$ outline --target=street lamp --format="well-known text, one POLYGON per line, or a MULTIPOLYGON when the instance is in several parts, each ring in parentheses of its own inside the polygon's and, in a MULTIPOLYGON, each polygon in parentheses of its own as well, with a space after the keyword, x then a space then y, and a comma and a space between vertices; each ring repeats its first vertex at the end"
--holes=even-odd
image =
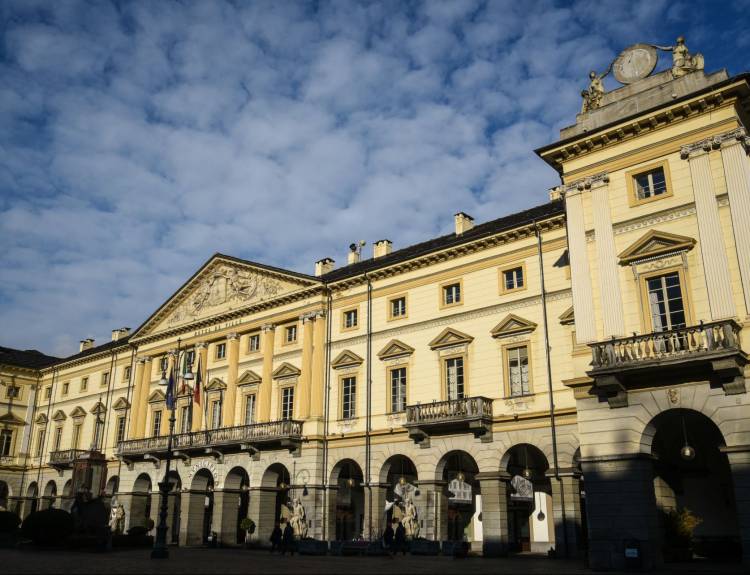
POLYGON ((175 358, 175 365, 179 367, 176 379, 173 375, 175 370, 173 366, 167 379, 166 371, 162 371, 162 376, 158 385, 167 387, 166 398, 166 404, 170 412, 165 472, 162 482, 158 483, 161 497, 160 502, 159 523, 157 527, 155 540, 151 555, 151 559, 161 559, 168 558, 167 535, 168 498, 170 489, 169 484, 169 476, 172 457, 173 440, 175 423, 176 389, 177 379, 190 380, 194 378, 191 365, 187 365, 184 375, 179 373, 180 359, 187 353, 187 349, 181 349, 181 341, 179 338, 175 358))

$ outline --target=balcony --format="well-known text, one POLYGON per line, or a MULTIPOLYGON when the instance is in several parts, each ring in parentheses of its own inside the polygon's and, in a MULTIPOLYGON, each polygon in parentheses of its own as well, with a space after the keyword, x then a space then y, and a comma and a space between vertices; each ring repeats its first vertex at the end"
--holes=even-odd
POLYGON ((429 436, 468 432, 479 438, 484 442, 492 442, 493 403, 491 399, 479 396, 452 400, 406 406, 406 421, 404 425, 409 431, 409 435, 415 443, 423 447, 429 447, 429 436))
MULTIPOLYGON (((278 421, 176 434, 173 437, 173 456, 187 460, 191 455, 208 454, 221 459, 225 453, 246 451, 255 456, 264 449, 286 449, 297 451, 302 441, 302 422, 294 420, 282 420, 278 421)), ((156 461, 165 457, 168 447, 168 435, 122 441, 118 446, 117 454, 123 461, 130 462, 141 459, 156 461)))
POLYGON ((727 395, 745 393, 744 367, 748 361, 747 355, 740 347, 740 334, 742 327, 732 319, 690 326, 673 330, 613 339, 592 344, 592 368, 587 374, 595 380, 595 387, 609 402, 611 407, 627 406, 627 391, 636 387, 663 386, 673 382, 709 380, 714 385, 721 385, 727 395))
POLYGON ((66 450, 51 451, 49 459, 49 465, 52 467, 60 470, 72 467, 74 461, 78 459, 86 453, 86 450, 76 449, 70 449, 66 450))

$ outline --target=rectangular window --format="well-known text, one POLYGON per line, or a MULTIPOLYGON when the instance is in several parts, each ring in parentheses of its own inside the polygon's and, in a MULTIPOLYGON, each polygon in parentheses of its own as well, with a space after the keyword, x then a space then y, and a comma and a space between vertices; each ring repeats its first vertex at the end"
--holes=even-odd
POLYGON ((658 332, 686 327, 686 316, 680 282, 680 277, 678 271, 668 274, 647 279, 647 284, 650 312, 654 331, 658 332))
POLYGON ((667 193, 667 187, 665 173, 663 167, 658 168, 632 176, 633 177, 636 193, 637 200, 645 200, 667 193))
POLYGON ((407 383, 405 366, 400 368, 395 368, 390 370, 391 400, 391 412, 400 412, 405 410, 406 406, 406 387, 407 383))
POLYGON ((447 285, 442 287, 443 293, 443 302, 445 306, 457 304, 461 302, 461 287, 460 283, 456 283, 447 285))
POLYGON ((190 350, 185 353, 183 360, 182 371, 183 374, 193 370, 195 359, 195 350, 190 350))
POLYGON ((344 377, 341 382, 342 396, 342 419, 349 419, 356 416, 356 377, 350 376, 352 377, 344 377))
POLYGON ((296 342, 297 338, 297 325, 292 325, 285 328, 285 342, 287 344, 296 342))
POLYGON ((0 456, 7 457, 11 455, 12 449, 13 431, 9 429, 0 430, 0 456))
POLYGON ((97 414, 97 420, 95 421, 94 428, 93 445, 95 449, 102 449, 103 447, 102 443, 104 427, 104 421, 101 420, 97 414))
POLYGON ((260 334, 250 334, 248 341, 248 346, 249 352, 256 352, 260 350, 260 334))
POLYGON ((61 447, 61 443, 63 428, 61 427, 57 427, 55 431, 54 441, 53 448, 54 451, 59 451, 61 447))
POLYGON ((357 327, 358 321, 358 310, 354 309, 343 312, 343 329, 352 329, 357 327))
POLYGON ((52 392, 52 388, 53 387, 49 386, 45 388, 44 399, 51 399, 52 392))
POLYGON ((450 358, 445 360, 445 379, 447 387, 447 398, 450 400, 462 399, 464 396, 464 362, 461 356, 456 358, 450 358))
POLYGON ((6 397, 12 399, 18 399, 20 396, 20 387, 12 384, 7 386, 6 393, 6 397))
POLYGON ((217 429, 221 427, 222 411, 222 404, 220 400, 214 400, 211 404, 211 429, 217 429))
POLYGON ((166 372, 168 368, 168 356, 165 355, 160 358, 159 363, 159 370, 162 372, 166 372))
POLYGON ((287 420, 292 419, 294 414, 294 387, 287 387, 282 389, 281 416, 282 419, 287 420))
MULTIPOLYGON (((80 390, 83 392, 87 391, 88 385, 88 377, 83 377, 81 380, 80 390)), ((66 392, 63 393, 67 393, 67 390, 66 392)))
POLYGON ((127 383, 130 379, 131 373, 131 366, 129 365, 125 367, 123 371, 123 381, 127 383))
POLYGON ((120 416, 117 418, 116 437, 116 444, 118 444, 125 440, 126 426, 126 416, 120 416))
POLYGON ((161 434, 161 430, 162 410, 157 410, 153 412, 152 423, 152 430, 151 436, 158 436, 161 434))
POLYGON ((64 382, 62 388, 62 395, 67 395, 69 391, 69 382, 64 382))
POLYGON ((255 423, 255 394, 248 394, 245 399, 245 412, 244 421, 245 425, 249 425, 255 423))
POLYGON ((401 296, 390 300, 390 314, 391 318, 396 318, 405 317, 407 313, 406 301, 406 297, 401 296))
POLYGON ((191 415, 189 406, 182 406, 180 409, 180 425, 179 429, 180 433, 185 433, 190 432, 191 428, 191 415))
POLYGON ((522 288, 524 284, 523 267, 518 267, 503 271, 503 281, 504 291, 510 291, 522 288))
POLYGON ((101 387, 107 387, 109 383, 110 373, 105 371, 102 375, 101 382, 101 387))
POLYGON ((216 359, 219 360, 224 359, 226 356, 226 344, 224 343, 218 343, 220 344, 216 344, 216 359))
POLYGON ((527 346, 521 346, 519 347, 511 348, 507 350, 509 389, 511 396, 522 396, 530 393, 529 381, 528 358, 528 350, 527 346))
POLYGON ((41 457, 43 449, 45 435, 45 431, 42 429, 38 431, 36 447, 35 454, 36 457, 41 457))
POLYGON ((82 426, 81 422, 76 424, 74 424, 72 437, 71 444, 72 449, 79 449, 81 430, 82 426))

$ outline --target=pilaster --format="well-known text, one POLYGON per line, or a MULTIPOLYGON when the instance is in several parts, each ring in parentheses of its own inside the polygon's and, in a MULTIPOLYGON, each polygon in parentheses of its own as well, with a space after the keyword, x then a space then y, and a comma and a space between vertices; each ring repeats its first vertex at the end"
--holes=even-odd
POLYGON ((228 362, 227 385, 223 402, 222 421, 223 427, 232 427, 235 423, 238 369, 239 349, 239 336, 235 333, 230 333, 227 337, 227 358, 228 362))
POLYGON ((259 387, 258 400, 258 422, 266 422, 270 420, 273 378, 273 363, 275 336, 275 326, 271 324, 267 324, 262 327, 263 337, 263 341, 262 345, 263 351, 263 368, 262 379, 259 387))
POLYGON ((145 359, 141 358, 138 358, 136 364, 134 379, 134 386, 133 397, 130 412, 129 438, 136 437, 136 431, 138 427, 139 407, 142 400, 143 386, 143 372, 145 359))
POLYGON ((580 557, 581 549, 580 545, 582 529, 582 523, 580 499, 580 479, 577 474, 569 473, 560 475, 559 481, 555 477, 551 477, 552 499, 552 505, 555 533, 555 547, 558 557, 580 557))
MULTIPOLYGON (((201 430, 203 425, 203 417, 205 406, 204 404, 205 400, 203 389, 199 389, 199 401, 193 401, 192 408, 192 426, 191 428, 193 432, 201 430)), ((206 381, 207 365, 207 358, 208 346, 206 342, 201 342, 195 345, 197 351, 198 359, 198 368, 196 368, 196 378, 197 376, 197 369, 200 369, 201 382, 201 386, 205 386, 208 382, 206 381)))
POLYGON ((313 349, 311 369, 311 385, 310 408, 310 414, 312 418, 322 418, 324 414, 324 393, 325 359, 325 350, 326 316, 322 311, 315 313, 315 318, 313 332, 313 349))
POLYGON ((508 483, 510 476, 506 473, 499 472, 495 473, 481 473, 477 475, 481 487, 482 503, 483 549, 483 555, 487 557, 507 555, 509 542, 508 524, 508 483))
POLYGON ((313 316, 309 314, 305 314, 299 318, 303 325, 303 335, 302 366, 299 381, 299 400, 297 404, 297 417, 304 422, 309 417, 310 413, 311 379, 313 347, 313 316))
POLYGON ((152 363, 152 357, 144 357, 141 385, 141 394, 137 408, 138 412, 137 423, 134 436, 136 438, 143 438, 145 435, 148 407, 148 398, 150 390, 152 363))

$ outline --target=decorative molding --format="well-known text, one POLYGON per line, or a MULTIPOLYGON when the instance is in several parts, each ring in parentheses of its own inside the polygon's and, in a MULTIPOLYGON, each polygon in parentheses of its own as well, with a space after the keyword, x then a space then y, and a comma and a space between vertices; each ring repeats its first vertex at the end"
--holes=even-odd
POLYGON ((696 242, 694 238, 673 234, 652 229, 618 255, 620 265, 628 265, 642 260, 669 255, 679 252, 691 250, 695 246, 696 242))
POLYGON ((346 367, 350 367, 354 365, 359 365, 363 363, 363 358, 353 352, 349 350, 343 350, 331 363, 331 367, 335 369, 346 367))
POLYGON ((605 185, 609 183, 609 172, 603 171, 581 179, 574 181, 563 186, 560 191, 563 197, 572 192, 583 192, 599 185, 605 185))
POLYGON ((95 415, 100 415, 106 412, 106 406, 100 401, 99 401, 91 408, 90 412, 95 415))
POLYGON ((68 418, 67 417, 63 410, 59 409, 55 413, 52 418, 55 421, 63 421, 68 418))
POLYGON ((388 360, 406 356, 413 354, 414 348, 397 339, 392 339, 385 345, 377 355, 382 360, 388 360))
POLYGON ((263 324, 261 327, 261 331, 264 333, 275 330, 276 326, 275 324, 263 324))
POLYGON ((559 319, 560 324, 565 325, 574 325, 574 307, 570 306, 567 310, 560 315, 558 319, 559 319))
POLYGON ((35 423, 39 425, 45 425, 48 423, 48 419, 45 413, 41 413, 35 418, 35 423))
POLYGON ((204 390, 207 392, 214 391, 218 391, 225 390, 227 387, 226 383, 220 378, 215 377, 205 386, 204 390))
POLYGON ((165 401, 165 395, 163 391, 159 389, 157 389, 150 394, 147 400, 147 403, 156 403, 165 401))
POLYGON ((242 375, 238 378, 237 383, 238 386, 251 385, 256 384, 260 384, 262 380, 261 376, 254 371, 249 369, 244 371, 242 375))
POLYGON ((467 345, 473 341, 474 337, 453 328, 446 328, 428 344, 432 350, 461 345, 467 345))
POLYGON ((536 328, 538 324, 520 317, 514 314, 508 314, 505 318, 498 323, 490 332, 493 338, 501 338, 523 334, 532 333, 536 328))
POLYGON ((239 335, 239 334, 235 332, 230 332, 232 333, 227 334, 226 338, 228 341, 231 340, 238 340, 240 336, 239 335))
POLYGON ((70 413, 70 417, 73 418, 83 418, 87 415, 85 410, 82 407, 78 406, 77 407, 73 409, 70 413))
POLYGON ((713 150, 719 149, 726 144, 740 144, 746 153, 750 153, 750 140, 744 127, 740 127, 735 129, 681 147, 680 156, 683 160, 689 159, 697 153, 707 153, 713 150))
POLYGON ((112 409, 116 411, 123 411, 129 409, 131 405, 125 397, 121 397, 113 404, 112 409))
POLYGON ((288 378, 297 377, 301 374, 301 370, 287 362, 284 362, 277 368, 273 371, 272 375, 273 379, 284 379, 288 378))

